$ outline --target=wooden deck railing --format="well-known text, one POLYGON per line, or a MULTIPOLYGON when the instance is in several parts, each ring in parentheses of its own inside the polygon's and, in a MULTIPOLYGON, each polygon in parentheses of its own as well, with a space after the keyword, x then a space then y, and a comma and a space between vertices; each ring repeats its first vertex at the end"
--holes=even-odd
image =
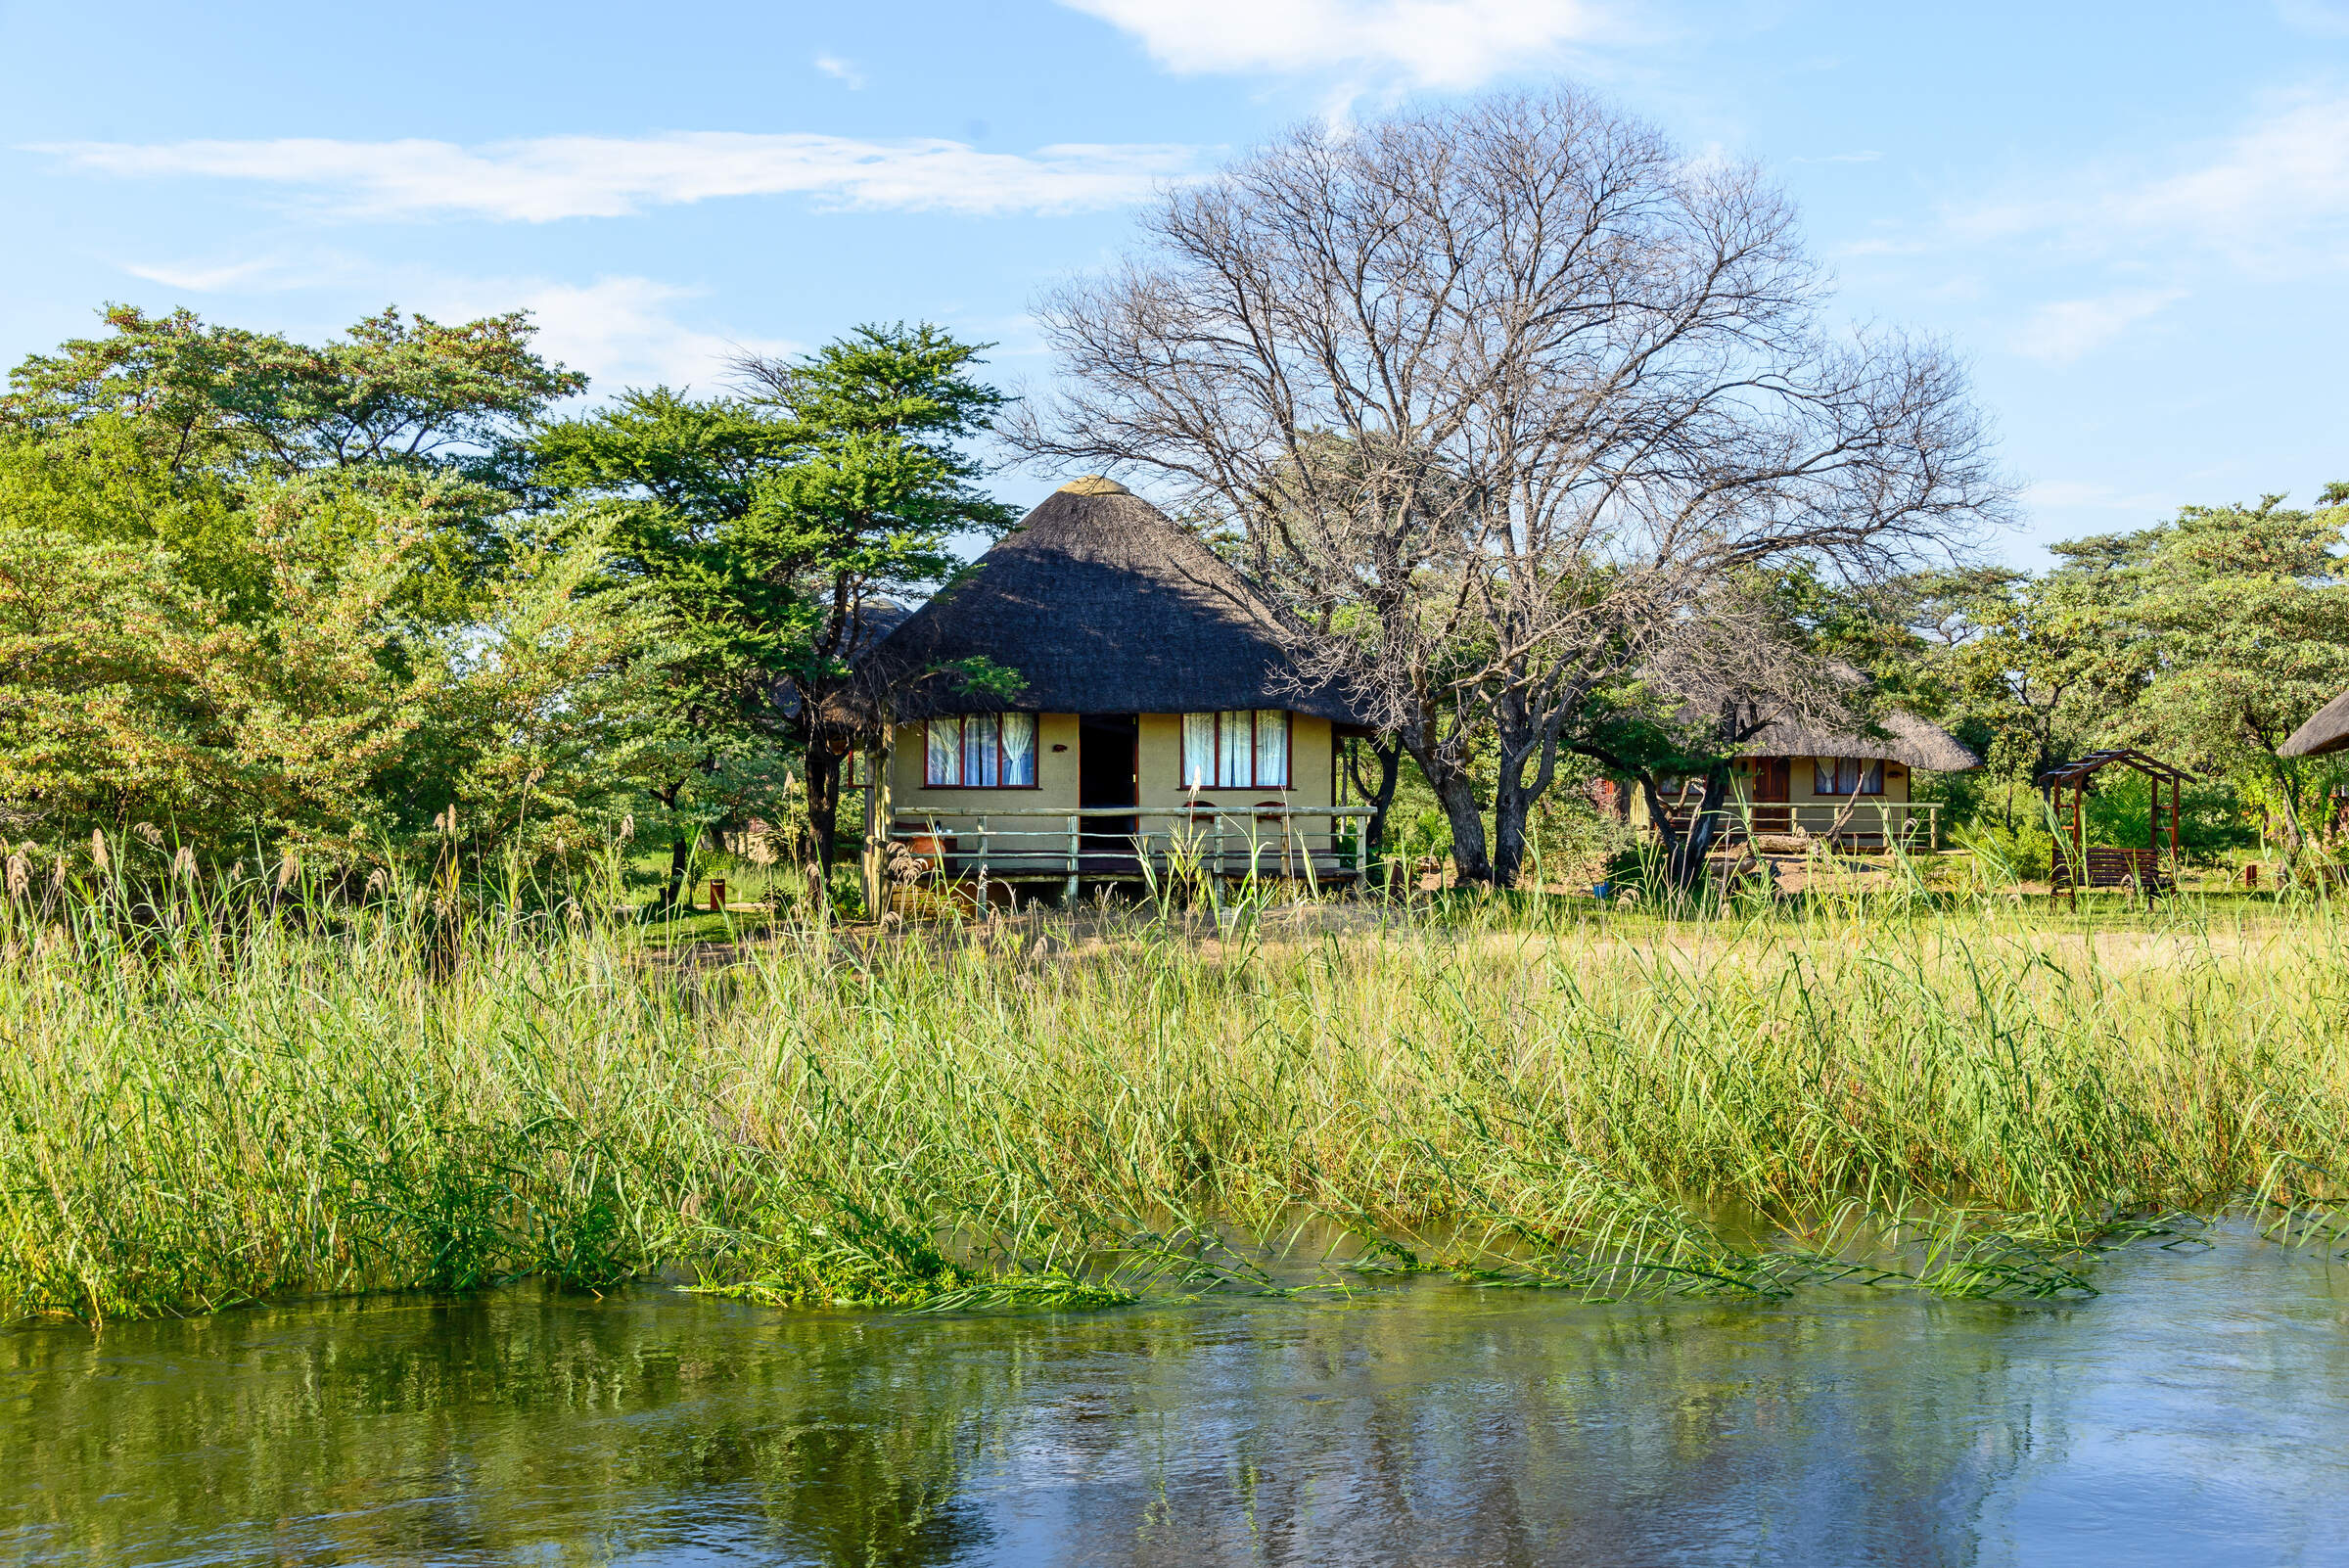
POLYGON ((1351 880, 1360 874, 1362 829, 1371 813, 1368 807, 1227 807, 1201 805, 1175 807, 1010 808, 962 810, 928 807, 898 807, 892 811, 884 842, 867 849, 896 860, 900 883, 908 860, 924 880, 1022 883, 1062 880, 1072 898, 1081 879, 1164 881, 1191 874, 1221 879, 1351 880))
MULTIPOLYGON (((1909 803, 1861 800, 1857 802, 1753 803, 1730 801, 1720 809, 1725 842, 1743 838, 1749 819, 1756 834, 1827 838, 1830 834, 1839 842, 1919 845, 1938 849, 1938 802, 1909 803)), ((1685 826, 1697 814, 1694 801, 1669 807, 1676 825, 1685 826)))

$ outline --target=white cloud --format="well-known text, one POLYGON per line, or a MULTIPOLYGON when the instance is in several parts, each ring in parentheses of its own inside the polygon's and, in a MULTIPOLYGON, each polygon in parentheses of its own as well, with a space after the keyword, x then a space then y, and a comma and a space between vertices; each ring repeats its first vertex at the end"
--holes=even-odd
POLYGON ((843 58, 826 53, 815 56, 812 63, 818 70, 841 81, 852 90, 860 90, 866 83, 866 78, 854 66, 843 58))
POLYGON ((1954 280, 1996 276, 2008 298, 2029 291, 1992 329, 2015 354, 2052 365, 2067 365, 2109 346, 2188 297, 2213 301, 2287 283, 2336 279, 2349 268, 2349 98, 2306 90, 2273 96, 2221 136, 2034 173, 2000 190, 1944 206, 1930 225, 1892 227, 1836 248, 1837 256, 1905 269, 1927 266, 1954 280))
POLYGON ((124 177, 206 177, 298 188, 340 215, 377 220, 457 215, 538 222, 568 217, 628 215, 650 207, 734 197, 803 194, 839 208, 948 211, 968 215, 1077 210, 1121 205, 1145 197, 1157 181, 1183 176, 1197 165, 1194 149, 1166 145, 1059 145, 1025 155, 983 153, 964 143, 937 139, 867 141, 822 135, 691 132, 632 138, 560 136, 467 148, 436 141, 350 142, 318 139, 58 144, 30 148, 60 158, 76 170, 124 177))
POLYGON ((2349 36, 2349 5, 2340 0, 2278 0, 2276 7, 2280 20, 2289 28, 2319 36, 2333 37, 2349 36))
POLYGON ((196 262, 125 263, 122 269, 130 275, 176 290, 194 293, 216 293, 272 286, 288 265, 281 257, 270 256, 211 265, 196 262))
POLYGON ((1596 42, 1615 31, 1609 12, 1591 0, 1061 0, 1069 7, 1101 19, 1138 38, 1154 59, 1176 72, 1296 72, 1366 70, 1432 88, 1473 88, 1501 73, 1553 63, 1568 46, 1596 42))
POLYGON ((2068 364, 2118 337, 2187 295, 2183 288, 2125 290, 2096 298, 2048 302, 2037 308, 2014 335, 2009 346, 2017 353, 2051 364, 2068 364))
POLYGON ((2349 99, 2310 93, 2281 99, 2238 132, 2158 169, 2140 163, 2077 170, 1947 214, 1949 230, 1958 239, 1979 242, 2043 241, 2083 255, 2125 255, 2138 263, 2191 256, 2214 257, 2263 278, 2333 270, 2349 258, 2349 99))
POLYGON ((2290 103, 2234 139, 2210 162, 2117 193, 2105 208, 2115 221, 2134 230, 2189 237, 2254 266, 2295 268, 2316 258, 2330 266, 2342 260, 2340 243, 2349 229, 2349 102, 2338 98, 2311 98, 2290 103))
POLYGON ((540 329, 535 346, 548 356, 590 375, 593 392, 609 393, 628 385, 697 386, 707 392, 724 376, 725 361, 745 349, 773 354, 799 352, 800 346, 776 340, 740 339, 688 327, 677 321, 673 307, 703 292, 635 276, 613 276, 582 285, 524 279, 519 285, 471 281, 445 286, 445 296, 430 313, 466 317, 514 307, 530 310, 540 329))
POLYGON ((223 294, 246 297, 302 295, 324 296, 299 312, 313 319, 339 302, 346 315, 326 314, 325 322, 346 320, 391 300, 413 311, 450 322, 521 309, 530 311, 539 328, 538 350, 591 377, 591 395, 657 384, 712 390, 725 377, 725 362, 745 349, 771 354, 797 353, 804 346, 787 341, 714 332, 681 321, 679 308, 708 291, 635 275, 606 275, 586 284, 530 276, 464 276, 427 267, 384 266, 343 253, 321 251, 229 262, 123 263, 124 272, 183 294, 223 294))

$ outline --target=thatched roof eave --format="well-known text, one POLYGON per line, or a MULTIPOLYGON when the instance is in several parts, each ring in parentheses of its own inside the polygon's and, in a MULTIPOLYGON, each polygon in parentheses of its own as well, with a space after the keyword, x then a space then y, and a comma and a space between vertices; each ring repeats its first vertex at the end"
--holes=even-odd
POLYGON ((2279 755, 2285 757, 2315 757, 2349 749, 2349 691, 2344 691, 2323 707, 2288 737, 2279 749, 2279 755))
POLYGON ((1913 715, 1896 710, 1879 721, 1886 734, 1881 738, 1781 720, 1772 723, 1739 750, 1748 757, 1824 758, 1897 761, 1913 769, 1936 772, 1967 771, 1981 766, 1981 760, 1945 730, 1913 715))

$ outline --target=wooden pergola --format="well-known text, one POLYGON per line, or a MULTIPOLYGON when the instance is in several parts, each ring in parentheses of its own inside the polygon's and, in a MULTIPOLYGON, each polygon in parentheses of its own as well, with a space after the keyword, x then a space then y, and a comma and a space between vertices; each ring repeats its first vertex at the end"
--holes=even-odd
POLYGON ((2055 844, 2050 897, 2066 896, 2076 909, 2079 887, 2135 887, 2149 897, 2175 885, 2174 868, 2179 853, 2178 835, 2183 784, 2196 776, 2135 749, 2119 748, 2093 752, 2041 773, 2034 784, 2047 795, 2061 835, 2055 844), (2084 802, 2097 774, 2116 765, 2146 775, 2149 784, 2148 844, 2142 849, 2087 845, 2084 802), (2169 867, 2163 866, 2165 818, 2169 867), (2165 811, 2163 785, 2170 791, 2165 811), (2067 814, 2065 793, 2071 793, 2067 814))

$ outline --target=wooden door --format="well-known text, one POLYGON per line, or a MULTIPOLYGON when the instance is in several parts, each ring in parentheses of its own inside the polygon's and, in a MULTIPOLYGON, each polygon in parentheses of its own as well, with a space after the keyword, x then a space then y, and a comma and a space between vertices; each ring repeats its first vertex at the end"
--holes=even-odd
POLYGON ((1756 832, 1785 833, 1791 830, 1790 791, 1791 777, 1791 760, 1782 757, 1757 759, 1752 782, 1753 823, 1756 832))

